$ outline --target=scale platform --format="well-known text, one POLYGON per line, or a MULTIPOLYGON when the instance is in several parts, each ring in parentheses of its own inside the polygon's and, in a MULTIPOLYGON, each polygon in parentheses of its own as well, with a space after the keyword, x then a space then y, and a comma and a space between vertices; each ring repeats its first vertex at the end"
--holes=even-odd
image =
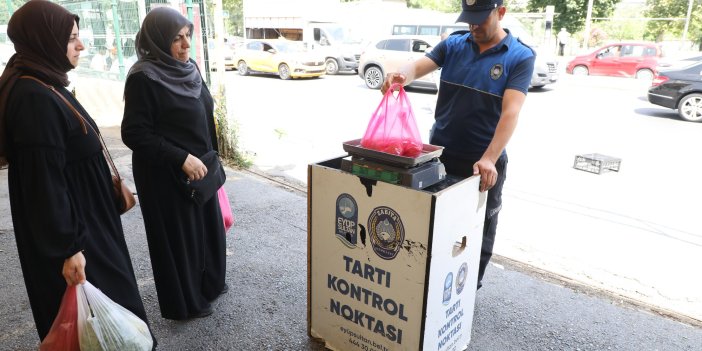
POLYGON ((354 156, 347 156, 341 160, 341 169, 355 175, 394 184, 406 186, 415 189, 422 189, 438 183, 446 178, 446 173, 444 165, 436 158, 430 160, 417 166, 409 168, 394 167, 379 163, 376 161, 354 156))

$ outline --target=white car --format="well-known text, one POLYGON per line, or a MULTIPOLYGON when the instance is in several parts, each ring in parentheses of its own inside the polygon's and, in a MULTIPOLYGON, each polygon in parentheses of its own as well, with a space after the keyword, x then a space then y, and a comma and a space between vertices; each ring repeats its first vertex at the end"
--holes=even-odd
MULTIPOLYGON (((436 36, 408 35, 390 35, 381 39, 373 41, 363 52, 360 56, 358 74, 364 81, 367 87, 373 89, 379 89, 383 84, 387 73, 399 71, 402 66, 407 63, 415 60, 425 55, 434 45, 440 41, 440 37, 436 36)), ((415 80, 408 86, 438 90, 438 79, 439 71, 436 71, 415 80)))

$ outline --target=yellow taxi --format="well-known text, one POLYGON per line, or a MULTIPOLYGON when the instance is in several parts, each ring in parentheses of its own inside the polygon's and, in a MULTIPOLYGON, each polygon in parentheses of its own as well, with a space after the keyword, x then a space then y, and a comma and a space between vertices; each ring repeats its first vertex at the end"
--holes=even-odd
POLYGON ((240 75, 247 75, 253 73, 275 74, 284 80, 295 78, 312 77, 320 77, 326 73, 325 59, 324 55, 313 50, 307 50, 302 42, 293 41, 287 40, 278 39, 274 40, 255 40, 249 41, 246 45, 236 52, 236 66, 240 75))

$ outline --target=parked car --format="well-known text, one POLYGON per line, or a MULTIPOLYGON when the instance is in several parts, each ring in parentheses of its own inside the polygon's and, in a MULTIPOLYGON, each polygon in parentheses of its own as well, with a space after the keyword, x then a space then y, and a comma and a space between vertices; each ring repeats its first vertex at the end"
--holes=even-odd
MULTIPOLYGON (((509 30, 512 35, 518 38, 524 43, 528 45, 537 53, 534 66, 534 70, 530 84, 530 88, 540 89, 546 85, 554 83, 558 80, 558 63, 555 57, 549 50, 539 47, 536 40, 532 37, 519 19, 510 15, 505 15, 500 23, 502 27, 509 30)), ((426 36, 431 35, 450 34, 456 31, 469 31, 468 25, 463 23, 453 23, 453 16, 450 22, 406 22, 403 24, 397 24, 393 26, 392 34, 397 35, 419 35, 426 36)))
POLYGON ((655 75, 659 60, 664 55, 661 49, 656 43, 638 42, 633 42, 629 43, 615 43, 603 46, 585 55, 578 56, 569 62, 566 68, 566 73, 577 75, 602 75, 611 76, 634 77, 641 79, 652 79, 655 75))
POLYGON ((505 15, 501 23, 502 28, 509 30, 512 35, 518 38, 524 43, 528 45, 536 52, 536 56, 534 64, 534 69, 530 83, 530 88, 539 89, 544 87, 545 85, 557 82, 558 78, 558 63, 555 56, 546 48, 539 47, 536 40, 532 37, 518 18, 511 16, 505 15))
POLYGON ((673 69, 682 68, 697 62, 702 62, 702 56, 698 55, 693 56, 673 57, 667 57, 664 59, 660 60, 657 68, 658 70, 667 69, 673 69))
POLYGON ((702 122, 702 62, 697 62, 683 68, 677 69, 664 70, 660 71, 653 81, 652 86, 648 92, 648 101, 654 104, 677 110, 680 117, 685 120, 695 122, 702 122))
MULTIPOLYGON (((225 71, 228 71, 236 69, 236 63, 234 60, 234 52, 229 46, 225 45, 221 50, 222 50, 221 54, 223 58, 224 67, 225 71)), ((214 49, 212 50, 209 57, 210 63, 210 69, 215 72, 218 64, 214 49)))
MULTIPOLYGON (((415 60, 425 55, 428 50, 440 41, 440 37, 436 36, 410 35, 391 35, 372 42, 365 49, 360 56, 358 74, 364 81, 367 87, 373 89, 379 89, 383 84, 387 73, 396 72, 405 64, 415 60)), ((437 90, 437 79, 439 72, 435 71, 413 81, 409 86, 428 89, 437 90)))
POLYGON ((275 39, 277 40, 254 40, 247 43, 245 47, 237 51, 235 60, 239 74, 243 76, 253 73, 277 74, 281 79, 286 80, 294 78, 311 77, 319 77, 326 74, 325 57, 321 55, 313 50, 307 50, 301 42, 275 39))

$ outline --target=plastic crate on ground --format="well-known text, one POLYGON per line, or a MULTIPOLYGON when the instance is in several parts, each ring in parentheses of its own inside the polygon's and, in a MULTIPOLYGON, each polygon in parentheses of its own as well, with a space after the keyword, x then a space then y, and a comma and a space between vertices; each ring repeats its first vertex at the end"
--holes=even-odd
POLYGON ((586 154, 576 155, 575 158, 573 168, 584 171, 597 174, 601 174, 604 172, 613 171, 618 172, 620 168, 621 159, 596 153, 586 154))

